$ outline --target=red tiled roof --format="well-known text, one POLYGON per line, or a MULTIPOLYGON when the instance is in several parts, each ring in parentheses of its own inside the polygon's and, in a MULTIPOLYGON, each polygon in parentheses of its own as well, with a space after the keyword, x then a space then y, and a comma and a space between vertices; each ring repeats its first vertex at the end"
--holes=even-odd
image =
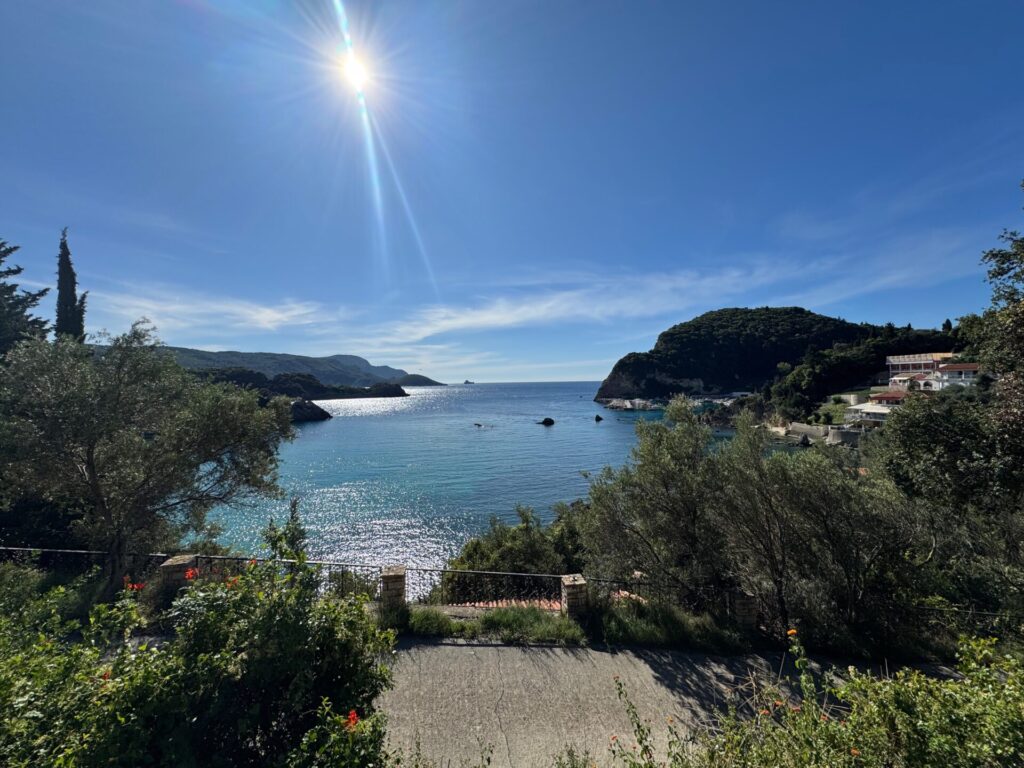
POLYGON ((891 391, 878 393, 870 395, 870 400, 899 400, 906 397, 910 394, 909 392, 896 390, 898 391, 891 391))
POLYGON ((939 366, 938 370, 941 372, 950 371, 967 371, 972 370, 977 371, 980 366, 976 363, 952 363, 939 366))

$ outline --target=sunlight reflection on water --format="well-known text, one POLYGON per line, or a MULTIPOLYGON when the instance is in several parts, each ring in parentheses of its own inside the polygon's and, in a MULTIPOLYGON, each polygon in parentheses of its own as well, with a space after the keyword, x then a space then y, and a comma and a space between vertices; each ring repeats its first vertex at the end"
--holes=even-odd
MULTIPOLYGON (((532 505, 543 517, 550 518, 552 504, 584 496, 588 485, 581 472, 624 463, 635 440, 634 428, 638 415, 607 412, 592 402, 597 383, 546 383, 407 388, 411 397, 324 401, 319 404, 335 416, 331 421, 298 425, 296 440, 280 449, 280 481, 287 494, 299 498, 304 522, 309 530, 313 556, 356 562, 439 566, 470 537, 486 528, 491 516, 514 521, 516 504, 532 505), (548 429, 535 423, 548 415, 557 423, 548 429), (598 412, 606 419, 599 424, 593 418, 598 412)), ((280 520, 287 512, 287 500, 261 500, 246 507, 218 509, 211 516, 226 528, 221 540, 246 553, 259 548, 259 533, 271 515, 280 520)))

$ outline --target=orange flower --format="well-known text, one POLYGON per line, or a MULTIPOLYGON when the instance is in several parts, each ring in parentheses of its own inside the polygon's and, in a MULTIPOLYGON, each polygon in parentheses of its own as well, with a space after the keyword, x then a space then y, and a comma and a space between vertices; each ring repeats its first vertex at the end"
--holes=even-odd
POLYGON ((795 628, 791 628, 787 630, 787 636, 792 637, 796 636, 798 633, 796 629, 795 628))
POLYGON ((354 709, 349 712, 346 723, 346 727, 351 730, 359 723, 359 717, 354 709))
POLYGON ((226 585, 228 589, 234 588, 239 582, 239 576, 235 576, 227 580, 226 585))
POLYGON ((772 704, 776 707, 780 707, 783 706, 784 701, 779 700, 775 700, 772 704))
POLYGON ((853 756, 860 756, 861 753, 859 749, 852 747, 850 750, 850 754, 853 756))
POLYGON ((798 705, 794 706, 790 706, 790 710, 794 712, 800 712, 802 708, 798 705))
POLYGON ((111 676, 111 672, 110 669, 105 669, 101 676, 103 680, 109 680, 111 676))
POLYGON ((617 735, 613 735, 610 737, 610 741, 614 744, 617 740, 617 735))
POLYGON ((185 572, 184 576, 186 580, 192 580, 196 578, 198 574, 198 570, 195 568, 188 568, 185 572))
POLYGON ((821 714, 820 719, 823 722, 827 722, 829 719, 828 715, 824 714, 821 714))
POLYGON ((771 714, 769 710, 767 709, 763 709, 758 713, 761 715, 769 715, 771 714))

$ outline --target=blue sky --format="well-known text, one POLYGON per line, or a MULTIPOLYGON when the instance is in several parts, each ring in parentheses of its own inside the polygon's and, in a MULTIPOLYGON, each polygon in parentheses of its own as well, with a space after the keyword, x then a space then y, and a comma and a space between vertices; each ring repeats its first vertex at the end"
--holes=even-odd
POLYGON ((135 317, 150 317, 168 343, 208 348, 313 354, 352 353, 451 381, 601 379, 622 353, 650 348, 660 330, 711 308, 798 304, 852 320, 931 326, 981 308, 988 298, 978 258, 1004 227, 1021 227, 1024 133, 1019 2, 517 2, 346 2, 355 51, 370 74, 365 88, 378 182, 376 193, 356 93, 341 71, 342 41, 333 0, 15 1, 0 4, 0 238, 19 244, 28 282, 52 284, 60 227, 67 226, 80 281, 91 293, 87 326, 122 331, 135 317))

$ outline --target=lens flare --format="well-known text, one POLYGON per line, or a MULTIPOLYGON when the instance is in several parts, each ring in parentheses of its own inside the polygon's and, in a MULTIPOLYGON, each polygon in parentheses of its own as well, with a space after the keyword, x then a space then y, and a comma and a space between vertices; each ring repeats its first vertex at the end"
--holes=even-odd
POLYGON ((344 75, 357 93, 361 93, 365 88, 369 77, 367 69, 363 64, 353 53, 349 53, 346 57, 344 65, 344 75))
POLYGON ((344 42, 341 65, 344 76, 355 91, 363 133, 368 172, 376 220, 376 235, 379 260, 386 280, 390 279, 387 233, 385 225, 381 176, 378 158, 378 148, 381 150, 402 210, 412 234, 427 277, 436 297, 440 295, 428 253, 422 235, 403 185, 379 127, 370 112, 366 100, 365 89, 370 80, 370 74, 363 62, 357 57, 343 0, 333 0, 333 5, 344 42))

